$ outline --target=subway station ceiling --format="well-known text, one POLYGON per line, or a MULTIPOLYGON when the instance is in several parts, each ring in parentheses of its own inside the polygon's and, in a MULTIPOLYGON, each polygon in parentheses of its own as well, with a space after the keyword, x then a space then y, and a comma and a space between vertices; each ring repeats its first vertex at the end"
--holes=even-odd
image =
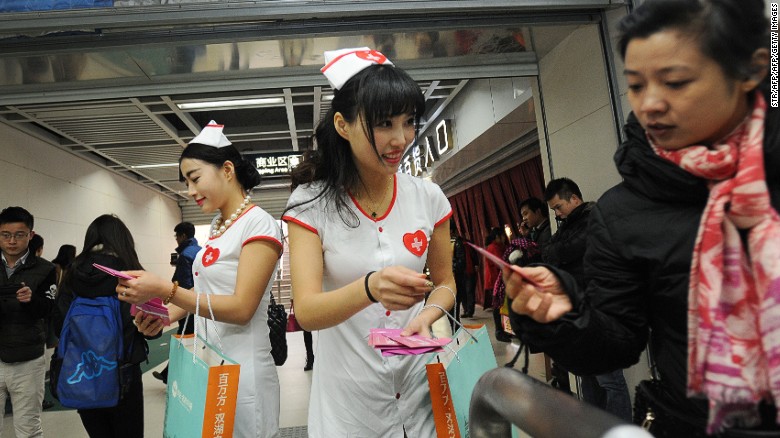
MULTIPOLYGON (((83 10, 0 13, 0 121, 153 189, 186 205, 187 197, 176 166, 181 150, 210 119, 224 124, 227 137, 245 154, 299 154, 309 147, 314 125, 327 110, 332 91, 318 70, 324 64, 323 51, 339 48, 367 46, 380 50, 418 81, 427 99, 425 119, 433 120, 474 78, 536 76, 538 58, 579 25, 598 22, 606 9, 623 6, 624 2, 612 0, 526 1, 297 1, 207 1, 124 0, 131 6, 83 10)), ((283 205, 289 192, 284 178, 266 178, 260 188, 268 202, 283 205)))

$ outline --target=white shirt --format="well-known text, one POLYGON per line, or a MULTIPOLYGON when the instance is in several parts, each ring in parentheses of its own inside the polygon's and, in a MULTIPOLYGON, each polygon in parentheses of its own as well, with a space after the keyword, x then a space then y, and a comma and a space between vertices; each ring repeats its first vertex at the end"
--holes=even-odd
MULTIPOLYGON (((404 427, 409 437, 425 437, 436 436, 424 364, 430 359, 429 355, 385 357, 366 343, 370 328, 403 328, 421 311, 422 302, 405 311, 388 311, 378 302, 361 311, 337 326, 319 331, 317 341, 317 365, 314 370, 309 409, 308 430, 310 438, 348 437, 374 438, 381 437, 403 437, 404 427)), ((423 271, 427 258, 427 247, 435 227, 448 219, 452 213, 451 206, 439 187, 433 183, 404 174, 397 174, 390 208, 384 216, 374 219, 358 208, 353 199, 347 199, 347 203, 360 220, 357 228, 351 228, 343 222, 333 206, 321 199, 292 209, 283 219, 300 225, 319 235, 323 249, 323 291, 334 290, 365 276, 369 272, 395 265, 402 265, 419 272, 423 271)), ((288 201, 288 207, 312 198, 322 190, 320 182, 297 187, 288 201)))
MULTIPOLYGON (((278 422, 280 409, 279 384, 276 368, 271 353, 267 315, 269 296, 278 267, 278 260, 260 303, 249 323, 244 325, 207 321, 209 343, 217 348, 217 341, 214 330, 219 334, 225 355, 240 364, 240 375, 234 434, 235 438, 265 438, 278 436, 278 422)), ((251 206, 220 236, 209 239, 197 255, 193 264, 194 287, 196 292, 218 295, 234 295, 240 253, 245 244, 258 240, 269 241, 281 247, 281 231, 277 223, 267 212, 256 206, 251 206)), ((205 318, 196 318, 198 333, 203 333, 205 318)), ((200 306, 208 306, 205 297, 201 295, 200 306)))

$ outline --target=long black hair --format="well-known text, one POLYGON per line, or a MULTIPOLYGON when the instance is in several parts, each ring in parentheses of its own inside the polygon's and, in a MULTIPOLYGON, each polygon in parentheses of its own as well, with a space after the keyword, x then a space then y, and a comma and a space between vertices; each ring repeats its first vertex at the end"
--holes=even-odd
MULTIPOLYGON (((182 160, 188 158, 201 160, 219 168, 227 161, 233 162, 237 180, 245 192, 249 192, 260 183, 261 179, 260 175, 255 167, 239 153, 237 149, 232 145, 221 147, 219 148, 198 143, 190 143, 182 152, 179 161, 180 167, 182 160)), ((179 169, 179 175, 180 181, 186 180, 179 169)))
POLYGON ((765 15, 764 0, 648 0, 621 20, 618 27, 620 34, 618 43, 621 55, 624 59, 628 43, 635 38, 645 38, 662 30, 678 30, 695 38, 703 54, 715 61, 729 78, 743 80, 754 74, 751 65, 754 52, 769 45, 768 30, 768 21, 765 15))
POLYGON ((139 261, 134 245, 134 240, 127 226, 115 215, 105 214, 96 218, 87 229, 82 252, 73 260, 73 267, 77 266, 88 261, 90 254, 98 253, 114 256, 120 260, 125 269, 132 270, 139 270, 143 268, 139 261))
POLYGON ((354 161, 349 142, 339 135, 334 124, 334 116, 338 111, 349 124, 361 117, 366 135, 374 149, 378 160, 381 160, 375 142, 373 128, 380 121, 403 114, 413 114, 415 121, 415 139, 419 133, 420 122, 425 110, 425 99, 419 85, 403 70, 388 65, 372 65, 352 77, 338 90, 334 90, 334 98, 326 115, 318 124, 314 136, 318 150, 311 150, 306 153, 303 160, 292 172, 292 190, 299 185, 319 181, 323 182, 323 189, 313 198, 289 207, 285 211, 311 202, 321 197, 328 203, 333 202, 337 211, 343 222, 349 226, 357 227, 359 219, 347 204, 346 192, 355 190, 361 183, 357 167, 354 161))

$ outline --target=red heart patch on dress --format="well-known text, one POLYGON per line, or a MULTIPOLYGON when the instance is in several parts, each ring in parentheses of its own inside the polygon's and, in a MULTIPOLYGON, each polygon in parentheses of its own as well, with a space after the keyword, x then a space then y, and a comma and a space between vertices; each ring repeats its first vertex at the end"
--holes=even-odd
POLYGON ((202 263, 205 268, 213 264, 218 260, 220 252, 218 248, 207 246, 202 257, 202 263))
POLYGON ((413 233, 408 233, 404 234, 403 239, 404 245, 410 252, 419 257, 421 257, 425 252, 427 248, 428 244, 427 236, 425 234, 422 230, 418 230, 413 233))

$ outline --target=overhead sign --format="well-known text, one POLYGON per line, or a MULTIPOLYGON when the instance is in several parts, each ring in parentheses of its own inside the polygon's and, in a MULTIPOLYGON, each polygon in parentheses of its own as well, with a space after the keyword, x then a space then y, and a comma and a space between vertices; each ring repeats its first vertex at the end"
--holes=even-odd
POLYGON ((445 119, 439 122, 434 133, 436 136, 426 136, 420 143, 409 148, 402 159, 402 164, 399 169, 399 172, 407 173, 414 176, 423 176, 423 171, 432 169, 435 162, 445 155, 451 152, 454 148, 454 144, 450 120, 445 119))
POLYGON ((253 154, 249 159, 254 160, 256 169, 261 176, 266 176, 270 177, 279 176, 288 176, 293 168, 295 168, 300 162, 302 158, 302 154, 297 154, 293 155, 288 153, 281 153, 277 154, 265 154, 257 155, 253 154))

